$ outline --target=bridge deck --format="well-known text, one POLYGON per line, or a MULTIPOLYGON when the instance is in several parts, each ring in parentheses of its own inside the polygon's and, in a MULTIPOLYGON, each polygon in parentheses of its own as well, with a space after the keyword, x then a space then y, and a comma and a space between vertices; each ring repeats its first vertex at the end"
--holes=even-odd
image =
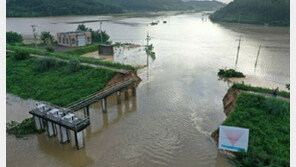
POLYGON ((123 81, 111 86, 105 88, 95 93, 88 96, 83 99, 72 103, 65 107, 71 111, 77 111, 94 103, 110 95, 127 87, 131 85, 136 81, 132 79, 128 79, 128 80, 123 81))

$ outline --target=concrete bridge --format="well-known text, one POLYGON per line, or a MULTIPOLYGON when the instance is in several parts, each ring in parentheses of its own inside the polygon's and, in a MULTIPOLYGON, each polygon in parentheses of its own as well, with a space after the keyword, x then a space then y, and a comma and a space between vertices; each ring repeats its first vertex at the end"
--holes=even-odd
POLYGON ((59 142, 63 144, 71 141, 71 137, 70 133, 74 133, 76 149, 82 149, 85 145, 84 138, 84 134, 83 130, 89 126, 90 124, 89 106, 94 103, 101 101, 102 103, 102 109, 103 113, 107 113, 107 97, 115 93, 117 94, 117 103, 120 104, 121 102, 121 92, 124 91, 125 96, 125 100, 129 99, 128 89, 131 88, 132 90, 132 95, 135 96, 136 94, 136 89, 135 80, 131 79, 128 79, 105 88, 78 101, 74 102, 63 108, 56 106, 49 105, 43 104, 36 106, 36 108, 28 112, 33 115, 35 122, 36 127, 39 131, 47 127, 47 131, 48 137, 53 137, 58 136, 59 142), (75 113, 77 111, 81 109, 84 109, 84 114, 83 118, 78 118, 75 113), (45 123, 48 126, 44 126, 45 123))

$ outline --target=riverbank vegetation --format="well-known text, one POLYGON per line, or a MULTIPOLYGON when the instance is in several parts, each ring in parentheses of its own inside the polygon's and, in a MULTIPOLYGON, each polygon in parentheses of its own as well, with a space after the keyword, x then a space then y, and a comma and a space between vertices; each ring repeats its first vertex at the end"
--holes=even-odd
POLYGON ((153 60, 155 60, 156 59, 155 52, 151 51, 153 50, 153 46, 151 43, 148 47, 147 49, 146 47, 146 53, 150 55, 153 60))
POLYGON ((290 26, 290 0, 263 0, 265 1, 259 0, 234 0, 224 7, 218 10, 209 17, 213 21, 218 21, 239 23, 254 24, 259 24, 263 25, 265 24, 277 26, 290 26))
POLYGON ((275 98, 265 98, 264 96, 241 92, 236 101, 235 109, 231 112, 229 116, 221 125, 240 127, 250 129, 249 134, 249 140, 248 151, 235 153, 236 156, 234 160, 237 166, 241 167, 260 166, 278 166, 289 167, 290 149, 290 102, 275 98))
POLYGON ((6 78, 7 92, 19 96, 24 99, 31 98, 35 100, 48 102, 60 106, 65 106, 74 101, 78 100, 103 88, 104 88, 107 83, 113 76, 115 72, 105 69, 99 68, 95 68, 88 66, 79 66, 79 70, 77 70, 75 65, 71 65, 75 67, 75 68, 70 67, 69 63, 56 60, 50 60, 42 58, 33 57, 23 60, 17 60, 11 56, 6 58, 6 78))
POLYGON ((23 42, 23 38, 21 34, 19 34, 16 32, 15 32, 9 31, 11 32, 6 32, 6 43, 13 44, 17 43, 21 43, 23 42))
POLYGON ((91 36, 93 44, 94 43, 109 43, 110 45, 110 40, 109 42, 110 36, 105 32, 107 31, 103 31, 97 30, 96 31, 92 29, 87 27, 84 24, 80 24, 78 25, 76 30, 81 31, 87 31, 91 32, 91 36))
MULTIPOLYGON (((238 83, 234 83, 232 87, 230 88, 232 88, 248 91, 259 92, 264 93, 273 94, 274 90, 272 89, 264 88, 260 87, 256 87, 244 84, 238 83)), ((290 93, 285 91, 279 91, 278 94, 280 96, 287 97, 285 98, 290 98, 290 93)))
POLYGON ((243 73, 235 71, 234 69, 219 69, 218 75, 224 77, 228 78, 235 77, 242 78, 240 77, 245 77, 245 75, 243 73))
MULTIPOLYGON (((87 63, 104 66, 117 68, 121 69, 132 70, 136 71, 137 69, 134 67, 130 65, 128 65, 117 63, 106 61, 104 61, 94 58, 83 57, 79 55, 66 53, 58 53, 46 52, 48 51, 32 48, 17 46, 9 45, 5 48, 8 50, 15 51, 26 51, 30 53, 31 54, 43 55, 44 56, 53 57, 67 60, 71 60, 71 59, 75 58, 82 62, 87 63)), ((88 46, 85 46, 86 51, 87 50, 91 48, 88 47, 92 47, 92 45, 88 46)), ((84 52, 84 47, 82 47, 79 52, 84 52)))
MULTIPOLYGON (((35 124, 34 118, 32 117, 33 118, 28 118, 24 120, 20 123, 15 121, 12 121, 6 124, 6 132, 11 135, 15 135, 17 138, 21 138, 25 136, 26 135, 30 134, 41 133, 45 131, 46 130, 37 130, 35 124)), ((44 125, 46 125, 45 122, 44 125)))
POLYGON ((110 14, 128 13, 137 12, 145 12, 168 11, 173 11, 196 10, 215 10, 225 5, 226 4, 216 1, 205 1, 185 2, 181 0, 137 0, 139 1, 131 0, 118 0, 114 1, 106 0, 64 0, 54 1, 54 3, 50 0, 37 1, 25 0, 7 0, 6 3, 7 11, 6 13, 7 17, 29 17, 52 16, 79 15, 87 15, 110 14))

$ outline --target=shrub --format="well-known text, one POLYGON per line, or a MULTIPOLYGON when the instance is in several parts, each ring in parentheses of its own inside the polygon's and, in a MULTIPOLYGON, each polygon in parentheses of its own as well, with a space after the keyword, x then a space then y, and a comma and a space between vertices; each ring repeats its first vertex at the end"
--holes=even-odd
POLYGON ((37 59, 35 62, 35 69, 37 70, 44 71, 57 69, 60 65, 61 63, 54 58, 40 58, 42 59, 37 59))
POLYGON ((41 32, 41 39, 45 44, 46 42, 47 37, 52 43, 54 39, 53 36, 49 33, 51 32, 41 32))
POLYGON ((14 121, 10 121, 12 122, 6 124, 6 130, 8 134, 12 134, 19 138, 23 137, 23 136, 28 134, 39 133, 44 132, 44 130, 37 130, 35 126, 35 123, 33 118, 29 118, 24 120, 20 123, 14 121))
POLYGON ((281 116, 281 117, 287 114, 289 114, 289 107, 290 109, 289 103, 283 100, 274 98, 268 98, 264 103, 264 109, 268 111, 269 113, 274 115, 277 116, 281 116))
POLYGON ((9 31, 11 32, 6 32, 6 42, 10 44, 18 43, 22 43, 23 42, 23 38, 22 35, 21 35, 16 32, 15 32, 9 31))
POLYGON ((28 51, 22 50, 17 50, 14 55, 15 59, 18 60, 24 60, 29 58, 30 57, 30 53, 28 51))
POLYGON ((289 91, 290 89, 290 84, 286 84, 286 87, 289 91))
POLYGON ((47 52, 54 52, 55 50, 56 49, 52 46, 47 46, 46 48, 47 52))
POLYGON ((69 62, 68 66, 67 67, 68 72, 76 72, 80 70, 81 69, 81 65, 79 60, 77 59, 71 59, 69 62))
POLYGON ((234 69, 219 69, 218 75, 221 76, 229 78, 234 77, 245 77, 245 75, 243 73, 235 71, 234 69))

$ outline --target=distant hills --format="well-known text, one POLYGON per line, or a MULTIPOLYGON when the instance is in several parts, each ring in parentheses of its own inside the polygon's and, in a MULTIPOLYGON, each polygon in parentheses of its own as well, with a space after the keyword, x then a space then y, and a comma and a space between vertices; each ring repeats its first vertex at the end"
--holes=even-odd
POLYGON ((181 0, 6 0, 7 10, 7 17, 28 17, 51 16, 78 15, 86 15, 109 14, 113 14, 133 12, 145 12, 168 11, 198 10, 216 10, 226 5, 225 4, 217 1, 193 1, 185 2, 181 0))
POLYGON ((278 26, 290 26, 290 0, 235 0, 231 2, 226 6, 218 10, 210 16, 210 20, 214 21, 235 22, 236 24, 239 20, 240 23, 256 24, 266 24, 278 26))

